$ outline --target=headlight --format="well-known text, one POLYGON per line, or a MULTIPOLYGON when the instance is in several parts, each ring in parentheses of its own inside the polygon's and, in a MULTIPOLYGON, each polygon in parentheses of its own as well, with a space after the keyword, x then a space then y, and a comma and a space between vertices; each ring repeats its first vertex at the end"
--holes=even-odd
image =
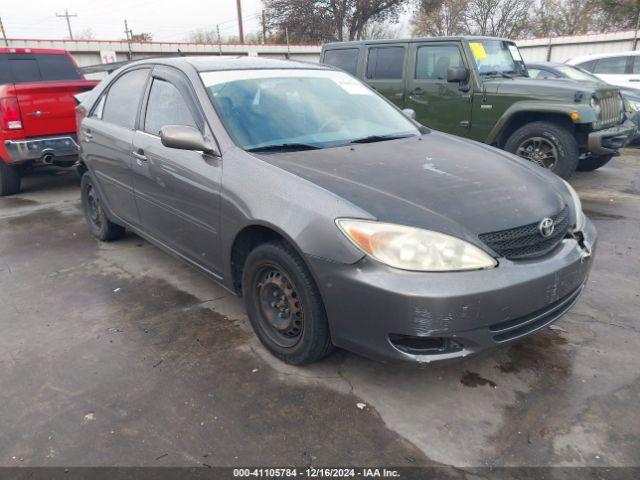
POLYGON ((627 100, 627 105, 628 103, 629 108, 632 112, 636 112, 640 111, 640 102, 637 101, 627 100))
POLYGON ((361 250, 384 264, 399 269, 415 271, 450 271, 471 270, 493 268, 498 264, 494 259, 482 250, 463 240, 440 233, 406 226, 364 220, 346 219, 338 219, 336 222, 341 231, 361 250))
POLYGON ((590 104, 590 105, 594 110, 596 117, 600 118, 601 108, 600 103, 598 99, 595 97, 591 97, 590 104))
POLYGON ((573 187, 567 182, 563 180, 563 181, 570 193, 574 204, 574 208, 576 213, 576 224, 573 231, 580 231, 584 228, 585 218, 582 208, 581 203, 579 196, 573 187))

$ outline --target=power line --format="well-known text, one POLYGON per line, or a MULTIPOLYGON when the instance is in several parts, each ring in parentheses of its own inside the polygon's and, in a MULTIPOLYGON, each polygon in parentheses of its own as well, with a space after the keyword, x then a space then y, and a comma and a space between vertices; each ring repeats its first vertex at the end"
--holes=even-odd
POLYGON ((2 21, 2 20, 0 16, 0 30, 2 33, 3 38, 6 46, 9 46, 8 40, 7 39, 6 34, 2 21))
POLYGON ((79 15, 75 14, 69 14, 67 9, 65 9, 65 13, 63 14, 56 14, 56 17, 63 18, 65 18, 67 23, 69 35, 70 39, 73 40, 73 35, 70 20, 71 17, 76 17, 79 15))

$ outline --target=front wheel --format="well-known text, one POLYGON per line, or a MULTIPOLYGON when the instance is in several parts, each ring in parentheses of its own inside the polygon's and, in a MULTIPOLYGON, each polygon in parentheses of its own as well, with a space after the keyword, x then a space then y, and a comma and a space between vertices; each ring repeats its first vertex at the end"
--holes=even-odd
POLYGON ((245 305, 252 328, 263 344, 274 356, 290 364, 299 365, 315 362, 329 354, 333 349, 325 310, 317 287, 307 267, 301 258, 290 245, 282 241, 274 241, 257 246, 247 257, 243 271, 242 290, 245 305))
POLYGON ((0 196, 6 196, 16 194, 20 192, 21 182, 21 178, 19 168, 14 165, 7 165, 0 157, 0 196))
POLYGON ((615 155, 611 154, 610 155, 596 156, 591 156, 581 159, 580 160, 576 170, 580 171, 593 171, 603 166, 609 162, 615 155))
POLYGON ((579 150, 577 142, 574 136, 567 128, 551 122, 537 121, 525 125, 517 130, 510 136, 505 144, 504 149, 552 171, 564 179, 568 179, 574 172, 578 166, 579 150))

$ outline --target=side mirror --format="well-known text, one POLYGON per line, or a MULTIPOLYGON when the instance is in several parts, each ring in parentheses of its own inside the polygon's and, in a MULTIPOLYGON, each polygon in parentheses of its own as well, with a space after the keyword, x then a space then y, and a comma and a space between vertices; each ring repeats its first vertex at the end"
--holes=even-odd
POLYGON ((412 120, 415 120, 416 118, 416 114, 414 110, 410 108, 406 108, 402 110, 402 113, 408 118, 412 120))
POLYGON ((160 136, 162 144, 167 147, 184 150, 200 151, 218 156, 218 153, 213 145, 205 139, 201 132, 194 127, 181 125, 166 125, 161 128, 160 132, 160 136))
POLYGON ((447 82, 465 82, 468 78, 469 73, 467 68, 463 67, 451 67, 453 68, 448 68, 447 73, 447 82))

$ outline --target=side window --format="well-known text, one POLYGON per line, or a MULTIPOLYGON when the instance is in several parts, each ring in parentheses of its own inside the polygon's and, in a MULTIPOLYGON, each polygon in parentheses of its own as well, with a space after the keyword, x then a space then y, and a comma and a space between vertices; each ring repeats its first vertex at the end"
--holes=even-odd
POLYGON ((560 76, 552 72, 545 70, 539 70, 537 76, 534 78, 541 79, 551 79, 560 78, 560 76))
POLYGON ((417 51, 415 78, 423 80, 447 80, 447 69, 455 67, 463 67, 464 64, 460 50, 456 45, 429 45, 419 47, 417 51))
POLYGON ((81 78, 77 68, 72 61, 67 55, 51 54, 37 54, 35 56, 42 75, 42 79, 46 81, 65 80, 77 80, 81 78))
POLYGON ((617 56, 619 57, 614 57, 598 59, 593 70, 593 73, 598 74, 624 74, 626 69, 627 60, 627 56, 617 56))
POLYGON ((183 97, 176 87, 170 83, 159 79, 154 79, 150 92, 147 107, 145 119, 144 131, 154 135, 158 135, 161 128, 166 125, 184 125, 198 128, 183 97))
POLYGON ((405 53, 405 48, 401 46, 399 47, 374 47, 369 49, 367 61, 366 78, 371 79, 402 79, 405 53))
POLYGON ((110 86, 106 96, 106 101, 103 108, 102 117, 104 121, 116 124, 126 128, 133 129, 135 125, 136 117, 141 97, 142 97, 149 70, 147 69, 138 69, 126 73, 120 77, 110 86))
POLYGON ((541 72, 541 70, 534 68, 527 67, 527 70, 530 78, 538 78, 538 77, 541 72))
POLYGON ((95 107, 90 115, 90 117, 94 117, 100 119, 102 119, 103 115, 104 105, 105 105, 106 95, 102 95, 99 101, 95 107))
POLYGON ((591 61, 583 62, 582 63, 575 65, 589 72, 593 73, 594 69, 594 66, 596 62, 595 60, 589 60, 591 61))
POLYGON ((356 75, 357 71, 358 56, 359 50, 354 48, 355 49, 345 49, 329 50, 325 51, 324 56, 323 63, 337 67, 350 74, 356 75))
POLYGON ((637 74, 639 74, 640 72, 640 56, 634 56, 633 59, 633 66, 632 73, 637 74))

